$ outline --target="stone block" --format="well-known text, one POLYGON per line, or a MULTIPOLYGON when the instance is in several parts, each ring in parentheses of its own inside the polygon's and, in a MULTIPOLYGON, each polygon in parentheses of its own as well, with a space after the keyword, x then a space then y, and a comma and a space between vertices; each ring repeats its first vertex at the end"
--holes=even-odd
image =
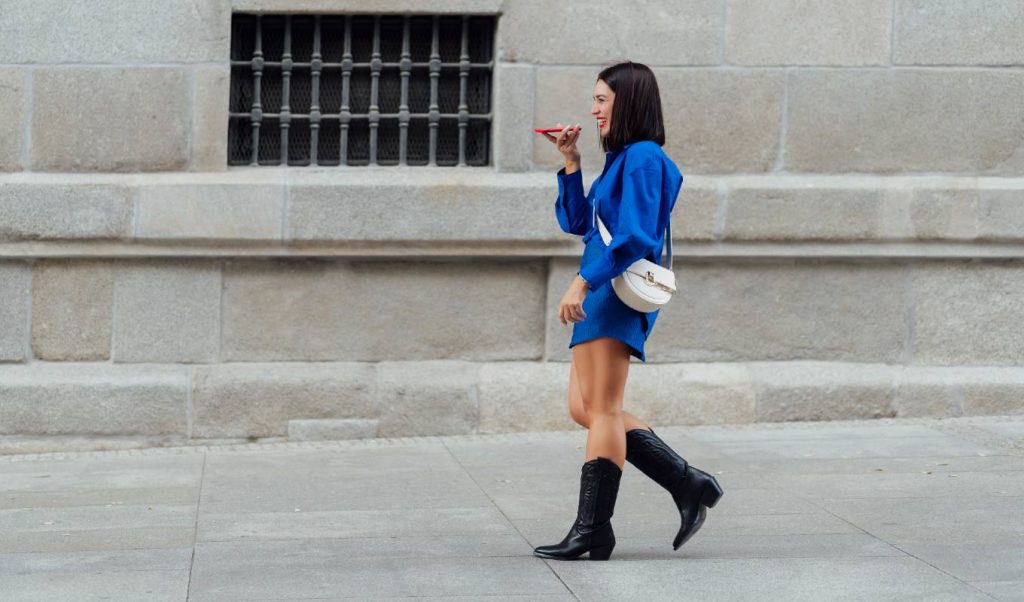
POLYGON ((948 240, 972 240, 976 238, 978 231, 979 208, 981 191, 975 187, 965 189, 919 189, 913 191, 910 210, 911 223, 915 238, 923 240, 935 239, 948 240))
POLYGON ((776 161, 785 82, 783 73, 770 70, 665 69, 657 71, 666 130, 665 150, 685 175, 692 172, 703 173, 766 172, 772 170, 776 161))
POLYGON ((137 194, 137 210, 136 239, 206 240, 281 240, 282 224, 286 192, 284 184, 256 184, 229 185, 213 184, 150 185, 139 187, 137 194))
POLYGON ((0 361, 26 361, 27 342, 30 317, 31 297, 30 293, 32 274, 29 265, 20 261, 0 261, 0 361))
POLYGON ((532 164, 531 160, 533 137, 540 135, 532 131, 534 127, 549 127, 535 123, 534 106, 535 70, 533 65, 498 62, 494 72, 494 83, 495 107, 499 108, 492 123, 494 156, 492 162, 500 171, 521 172, 530 170, 532 164))
POLYGON ((1018 366, 907 366, 901 370, 894 406, 900 416, 918 416, 941 417, 985 415, 1007 415, 1024 413, 1024 369, 1018 366))
POLYGON ((127 186, 93 183, 6 183, 0 187, 0 240, 75 239, 118 239, 131 237, 132 207, 131 193, 127 186))
MULTIPOLYGON (((61 68, 37 69, 34 73, 32 100, 31 166, 34 171, 173 171, 182 169, 187 165, 191 114, 191 91, 185 70, 179 67, 83 68, 73 70, 61 68)), ((133 32, 133 37, 143 40, 148 38, 133 32)), ((109 13, 102 18, 109 22, 109 13)))
POLYGON ((963 376, 958 373, 954 373, 954 369, 929 366, 905 366, 898 369, 893 401, 893 407, 896 417, 945 417, 962 416, 964 411, 961 392, 957 383, 963 376))
POLYGON ((552 3, 541 0, 518 0, 513 3, 505 3, 499 27, 498 50, 500 60, 512 62, 579 64, 603 63, 628 58, 634 61, 654 65, 711 65, 720 63, 724 11, 720 2, 713 0, 673 0, 669 2, 646 0, 625 4, 602 0, 586 4, 570 3, 552 3), (615 26, 600 27, 600 35, 595 35, 594 23, 607 23, 615 26))
POLYGON ((755 401, 754 388, 745 366, 734 364, 635 364, 631 365, 624 395, 624 409, 640 416, 653 425, 749 423, 755 421, 755 401))
POLYGON ((220 333, 221 271, 219 262, 187 259, 156 259, 120 262, 115 268, 113 356, 114 362, 213 362, 219 360, 220 333))
POLYGON ((716 217, 720 204, 719 195, 713 182, 704 182, 699 176, 691 179, 684 176, 684 181, 671 216, 671 222, 673 241, 698 242, 709 242, 715 239, 718 234, 716 227, 716 217))
POLYGON ((1020 189, 997 190, 983 189, 979 191, 979 200, 977 218, 977 239, 984 241, 1021 241, 1024 237, 1024 190, 1020 189))
POLYGON ((0 67, 0 106, 5 108, 0 114, 0 172, 9 171, 19 171, 23 169, 22 160, 24 105, 25 88, 24 83, 26 77, 22 69, 0 67))
POLYGON ((845 187, 817 186, 809 184, 802 187, 739 187, 729 190, 724 225, 724 238, 735 240, 776 240, 865 241, 882 240, 890 236, 903 238, 909 236, 909 218, 903 218, 907 198, 897 190, 891 190, 885 187, 845 187))
POLYGON ((998 0, 987 2, 935 2, 927 0, 895 0, 893 63, 899 65, 984 65, 1003 66, 1024 64, 1024 46, 1021 42, 1021 33, 1024 29, 1024 5, 1014 0, 998 0))
POLYGON ((492 433, 533 431, 570 430, 578 426, 569 415, 568 396, 570 365, 563 362, 491 362, 481 365, 479 388, 480 433, 492 433))
POLYGON ((377 365, 377 387, 380 410, 377 437, 398 437, 462 434, 474 433, 479 423, 479 376, 481 364, 474 362, 450 361, 425 361, 421 362, 382 362, 377 365))
POLYGON ((729 0, 725 44, 726 60, 729 64, 750 65, 835 65, 844 66, 885 65, 889 63, 891 7, 893 0, 855 0, 837 3, 807 2, 800 0, 777 0, 770 2, 755 0, 729 0))
POLYGON ((1024 94, 1024 73, 1016 71, 907 69, 891 70, 846 70, 806 69, 794 71, 789 75, 788 124, 785 141, 785 169, 792 171, 827 172, 953 172, 974 175, 1021 175, 1024 171, 1024 104, 1018 101, 1024 94))
MULTIPOLYGON (((776 159, 785 75, 780 72, 757 70, 676 69, 664 67, 653 69, 658 80, 666 132, 665 151, 684 174, 703 173, 765 172, 773 169, 776 159)), ((536 108, 537 123, 579 123, 585 127, 579 140, 584 174, 599 174, 603 168, 605 156, 599 147, 600 140, 594 119, 590 112, 598 69, 579 67, 543 67, 537 69, 536 108)), ((556 170, 564 165, 564 160, 550 142, 538 136, 534 140, 534 160, 537 165, 556 170)))
POLYGON ((287 436, 290 441, 309 441, 342 440, 372 438, 376 436, 378 420, 372 419, 300 419, 288 421, 287 436))
POLYGON ((1024 334, 1018 326, 1024 321, 1024 306, 1019 302, 1024 294, 1024 268, 1019 261, 948 260, 944 261, 923 261, 913 264, 910 271, 913 309, 913 357, 915 363, 939 365, 1019 365, 1024 357, 1024 334))
POLYGON ((226 265, 224 296, 224 359, 236 361, 462 359, 477 361, 524 359, 539 359, 543 352, 544 264, 537 261, 341 261, 311 260, 235 261, 226 265))
MULTIPOLYGON (((126 3, 118 0, 4 0, 3 22, 16 25, 7 29, 0 39, 0 53, 6 63, 110 63, 201 62, 226 60, 229 49, 231 4, 230 0, 212 0, 200 2, 165 2, 161 0, 144 0, 126 3)), ((70 99, 83 98, 89 94, 66 94, 70 99)))
POLYGON ((195 367, 192 400, 194 414, 192 437, 253 437, 282 436, 288 434, 290 420, 305 419, 367 418, 376 415, 377 403, 375 396, 374 366, 367 363, 298 363, 242 364, 227 363, 218 365, 195 367))
POLYGON ((960 388, 965 415, 1017 415, 1024 414, 1024 372, 1019 363, 1011 367, 985 367, 959 368, 966 373, 959 379, 958 386, 960 388))
POLYGON ((286 240, 294 244, 310 244, 317 241, 358 241, 362 243, 395 240, 426 243, 435 246, 445 243, 501 239, 521 241, 552 241, 561 239, 562 234, 554 215, 554 203, 557 196, 557 184, 554 173, 546 183, 532 175, 502 175, 501 186, 495 186, 494 174, 452 173, 425 175, 419 170, 389 173, 381 169, 343 183, 338 178, 310 176, 289 185, 286 240))
POLYGON ((775 262, 678 263, 679 290, 670 304, 661 310, 648 343, 648 358, 656 361, 814 360, 896 362, 903 358, 908 344, 905 321, 907 306, 904 294, 906 275, 905 266, 890 263, 824 262, 816 260, 796 260, 775 262))
POLYGON ((228 117, 230 86, 230 70, 226 64, 222 67, 211 68, 203 67, 195 67, 193 73, 193 109, 191 137, 191 161, 189 166, 192 171, 222 172, 227 170, 228 117))
POLYGON ((39 359, 69 361, 108 360, 110 355, 113 303, 113 263, 103 260, 43 259, 34 263, 32 283, 32 339, 33 355, 39 359))
POLYGON ((188 369, 180 366, 122 366, 103 363, 62 363, 36 362, 23 366, 0 366, 0 433, 24 435, 138 435, 185 434, 187 422, 188 369))
POLYGON ((756 393, 756 421, 768 422, 865 419, 891 417, 897 413, 892 408, 894 383, 897 376, 893 367, 883 364, 845 364, 826 362, 797 362, 781 367, 771 363, 756 363, 749 366, 756 393))

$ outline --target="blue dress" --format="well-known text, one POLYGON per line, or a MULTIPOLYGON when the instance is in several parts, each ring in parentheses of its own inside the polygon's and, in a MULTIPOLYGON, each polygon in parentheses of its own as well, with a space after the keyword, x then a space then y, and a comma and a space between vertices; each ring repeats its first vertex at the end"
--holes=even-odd
POLYGON ((614 291, 610 281, 641 257, 659 264, 667 224, 683 181, 680 171, 656 142, 646 140, 627 144, 622 150, 607 152, 604 169, 587 194, 583 193, 581 170, 566 175, 563 167, 558 173, 559 195, 555 205, 556 217, 563 231, 581 236, 585 247, 581 259, 579 273, 590 288, 583 301, 584 320, 574 323, 570 346, 601 337, 611 337, 627 343, 633 356, 646 363, 644 347, 660 310, 648 313, 640 312, 624 305, 614 291), (613 237, 611 244, 605 245, 596 226, 595 204, 597 213, 613 237))

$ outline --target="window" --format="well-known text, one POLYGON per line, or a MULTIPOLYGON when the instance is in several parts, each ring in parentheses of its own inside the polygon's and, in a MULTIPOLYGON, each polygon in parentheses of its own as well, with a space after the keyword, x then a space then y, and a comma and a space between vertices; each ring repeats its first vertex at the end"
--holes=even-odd
POLYGON ((490 156, 491 104, 491 78, 493 71, 494 16, 312 15, 233 14, 232 22, 228 165, 488 165, 490 156))

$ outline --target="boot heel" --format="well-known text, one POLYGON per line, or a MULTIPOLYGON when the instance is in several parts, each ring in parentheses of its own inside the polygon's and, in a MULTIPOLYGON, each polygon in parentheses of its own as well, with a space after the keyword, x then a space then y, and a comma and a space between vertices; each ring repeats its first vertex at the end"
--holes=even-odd
POLYGON ((705 487, 702 494, 700 503, 710 508, 714 507, 723 494, 723 492, 716 480, 712 479, 705 487))
POLYGON ((614 543, 603 546, 590 549, 589 556, 589 560, 608 560, 615 545, 614 543))

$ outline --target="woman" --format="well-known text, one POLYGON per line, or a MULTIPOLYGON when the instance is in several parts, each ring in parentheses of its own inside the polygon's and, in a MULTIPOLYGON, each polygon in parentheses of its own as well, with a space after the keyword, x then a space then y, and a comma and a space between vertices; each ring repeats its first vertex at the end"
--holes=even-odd
POLYGON ((581 266, 559 306, 559 321, 573 323, 569 400, 570 416, 588 431, 577 517, 569 532, 559 544, 536 547, 534 554, 545 558, 573 559, 589 551, 590 560, 608 560, 615 543, 611 522, 622 470, 626 459, 671 493, 683 521, 672 545, 676 550, 702 526, 707 508, 714 506, 723 493, 714 477, 689 465, 652 431, 648 424, 620 408, 631 355, 645 362, 644 344, 659 312, 643 313, 624 305, 616 295, 610 281, 641 257, 659 263, 666 227, 683 179, 677 167, 662 150, 664 135, 660 97, 655 76, 646 65, 626 61, 606 68, 598 74, 591 113, 596 117, 602 150, 607 153, 603 172, 584 197, 576 141, 582 132, 579 125, 565 127, 559 135, 544 134, 565 157, 566 166, 558 172, 559 195, 555 207, 557 220, 565 232, 582 236, 585 246, 581 266), (596 225, 595 212, 613 237, 606 247, 596 225))

